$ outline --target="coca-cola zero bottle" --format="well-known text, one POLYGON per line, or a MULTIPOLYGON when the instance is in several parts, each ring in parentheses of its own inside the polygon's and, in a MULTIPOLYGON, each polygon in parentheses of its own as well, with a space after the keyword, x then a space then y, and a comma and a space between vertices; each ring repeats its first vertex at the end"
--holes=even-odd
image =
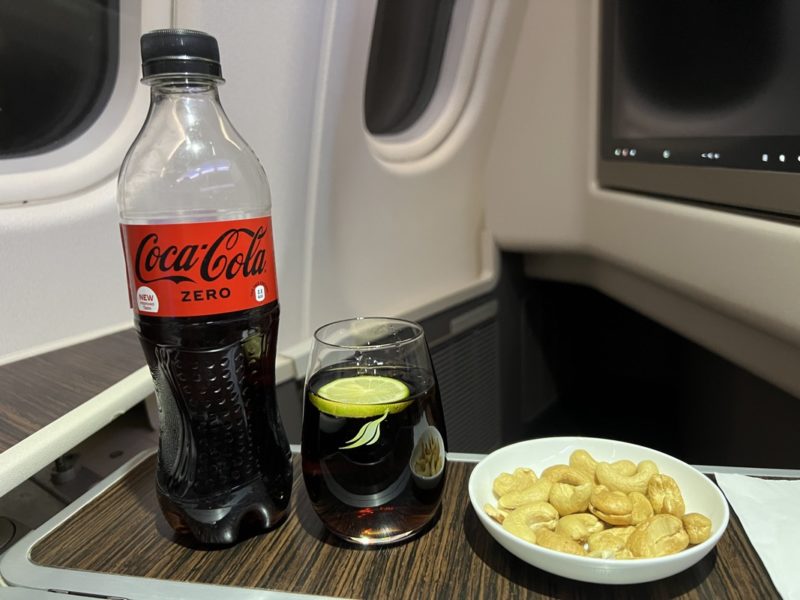
POLYGON ((141 37, 143 82, 151 86, 151 105, 145 124, 124 160, 119 176, 118 199, 131 302, 141 343, 154 381, 159 410, 160 430, 156 485, 159 502, 169 524, 180 533, 188 533, 204 544, 229 544, 245 536, 273 527, 286 515, 293 475, 289 447, 276 405, 274 371, 279 314, 272 236, 270 195, 266 176, 254 153, 233 128, 218 100, 217 85, 223 82, 216 39, 202 32, 172 29, 149 32, 141 37))

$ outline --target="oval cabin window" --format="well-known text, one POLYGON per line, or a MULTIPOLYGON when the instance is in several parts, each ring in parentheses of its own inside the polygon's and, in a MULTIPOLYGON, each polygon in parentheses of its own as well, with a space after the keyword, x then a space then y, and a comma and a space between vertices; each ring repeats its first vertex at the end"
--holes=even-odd
POLYGON ((13 1, 0 1, 0 75, 3 83, 0 87, 0 158, 16 158, 44 153, 66 144, 88 129, 101 113, 111 94, 117 74, 119 37, 119 0, 35 0, 13 1))

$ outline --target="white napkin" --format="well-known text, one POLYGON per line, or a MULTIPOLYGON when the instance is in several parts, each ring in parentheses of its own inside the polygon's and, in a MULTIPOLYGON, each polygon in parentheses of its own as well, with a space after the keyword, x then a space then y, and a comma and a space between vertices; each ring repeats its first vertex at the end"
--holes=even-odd
POLYGON ((785 600, 800 600, 800 549, 797 544, 800 539, 800 480, 769 480, 741 475, 715 473, 716 480, 741 522, 752 544, 762 560, 776 587, 785 600))

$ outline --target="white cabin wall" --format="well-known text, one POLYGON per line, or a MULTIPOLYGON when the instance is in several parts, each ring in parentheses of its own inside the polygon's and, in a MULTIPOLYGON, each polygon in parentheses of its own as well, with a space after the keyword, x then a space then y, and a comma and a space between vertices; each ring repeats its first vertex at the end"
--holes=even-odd
POLYGON ((116 204, 116 183, 108 180, 91 191, 49 204, 24 206, 0 209, 0 363, 61 345, 70 340, 80 340, 107 331, 114 331, 132 324, 125 280, 125 266, 121 251, 116 204))

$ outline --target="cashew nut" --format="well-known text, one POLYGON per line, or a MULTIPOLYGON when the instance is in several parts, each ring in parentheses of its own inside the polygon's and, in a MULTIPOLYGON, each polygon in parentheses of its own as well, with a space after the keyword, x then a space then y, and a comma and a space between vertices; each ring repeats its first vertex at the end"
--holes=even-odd
POLYGON ((492 505, 488 503, 484 505, 484 509, 488 516, 496 520, 497 522, 502 524, 505 518, 508 516, 509 512, 504 510, 496 508, 492 505))
POLYGON ((542 478, 553 482, 549 497, 549 501, 559 512, 563 516, 584 511, 588 508, 589 498, 592 492, 592 480, 584 473, 574 468, 558 464, 559 469, 547 470, 542 474, 542 478))
POLYGON ((564 472, 572 469, 569 465, 557 464, 558 465, 553 465, 543 470, 541 474, 541 478, 554 482, 558 480, 564 472))
POLYGON ((502 473, 494 479, 493 486, 493 491, 496 497, 498 498, 512 491, 521 491, 534 484, 538 479, 534 471, 528 468, 519 467, 512 473, 502 473))
POLYGON ((557 534, 547 529, 541 529, 536 536, 536 541, 537 545, 553 550, 573 554, 580 556, 585 556, 586 552, 580 543, 557 534))
POLYGON ((653 515, 653 509, 645 495, 635 492, 628 494, 618 491, 610 491, 603 486, 596 486, 591 496, 589 508, 590 512, 607 523, 618 526, 635 525, 642 522, 653 515))
POLYGON ((519 491, 512 491, 500 497, 498 501, 499 506, 504 509, 514 509, 523 505, 535 502, 546 502, 549 497, 552 485, 551 481, 541 478, 529 487, 519 491))
POLYGON ((667 475, 659 474, 653 476, 650 480, 647 490, 647 496, 653 508, 656 513, 668 513, 680 518, 685 514, 685 504, 679 487, 675 480, 667 475))
POLYGON ((575 468, 564 465, 558 465, 545 469, 542 473, 542 478, 553 483, 565 483, 575 486, 588 484, 593 485, 592 479, 585 473, 575 468))
POLYGON ((686 548, 689 543, 689 536, 683 528, 682 520, 673 515, 664 513, 656 515, 636 526, 629 538, 626 547, 632 552, 635 557, 646 558, 658 557, 676 553, 686 548))
POLYGON ((626 476, 631 476, 636 473, 637 469, 637 464, 629 460, 620 460, 609 464, 611 468, 621 475, 626 476))
POLYGON ((589 536, 604 529, 604 524, 593 515, 585 513, 579 514, 570 514, 559 519, 554 531, 558 534, 578 542, 582 543, 586 542, 589 536))
POLYGON ((697 513, 690 513, 682 516, 682 521, 684 528, 688 535, 690 544, 698 544, 708 540, 711 534, 712 523, 710 519, 704 515, 697 513))
POLYGON ((636 525, 646 520, 654 515, 654 510, 649 500, 645 495, 638 492, 632 492, 628 495, 632 502, 631 524, 636 525))
POLYGON ((561 516, 569 515, 587 510, 592 492, 592 483, 586 483, 579 485, 574 485, 567 483, 553 483, 549 498, 550 503, 556 508, 561 516))
POLYGON ((538 529, 551 529, 555 527, 558 519, 558 514, 555 508, 547 502, 534 502, 520 507, 510 512, 503 521, 502 525, 505 530, 514 535, 532 543, 536 543, 538 529))
MULTIPOLYGON (((571 454, 569 460, 569 466, 585 474, 597 484, 596 473, 596 468, 598 463, 586 450, 578 449, 571 454)), ((609 464, 611 468, 624 476, 631 476, 637 471, 637 465, 629 460, 620 460, 609 464)))
POLYGON ((586 450, 580 449, 575 451, 570 455, 569 462, 569 466, 585 474, 594 482, 595 480, 595 470, 597 465, 597 461, 586 450))
POLYGON ((615 558, 618 553, 624 550, 627 542, 634 529, 633 525, 626 527, 617 527, 600 531, 589 536, 588 543, 589 556, 603 558, 615 558))
POLYGON ((659 472, 655 463, 649 460, 639 462, 635 474, 628 476, 622 475, 607 462, 599 462, 596 469, 596 476, 599 482, 613 491, 621 491, 625 493, 635 492, 646 493, 648 484, 651 478, 659 472))
POLYGON ((589 511, 600 519, 612 525, 618 525, 622 526, 631 524, 631 514, 633 510, 633 503, 627 494, 617 491, 610 491, 604 486, 596 486, 590 498, 589 511))

